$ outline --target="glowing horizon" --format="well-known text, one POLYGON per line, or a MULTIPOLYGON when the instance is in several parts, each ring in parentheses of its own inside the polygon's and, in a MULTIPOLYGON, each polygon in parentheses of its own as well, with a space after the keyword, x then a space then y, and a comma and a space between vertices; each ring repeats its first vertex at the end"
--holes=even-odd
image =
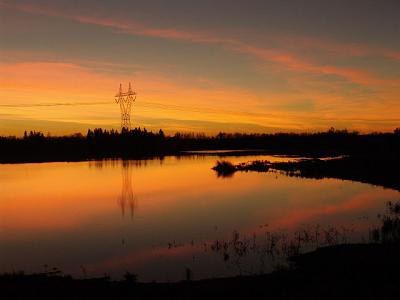
POLYGON ((119 108, 113 99, 121 82, 125 87, 131 82, 138 95, 131 117, 132 126, 153 130, 164 129, 167 133, 182 132, 202 132, 210 135, 219 132, 290 132, 326 130, 331 127, 365 132, 390 131, 400 126, 400 42, 398 38, 400 23, 395 12, 400 9, 398 1, 389 1, 374 10, 369 3, 340 1, 333 3, 310 0, 304 5, 275 1, 254 1, 247 5, 244 1, 233 4, 227 1, 192 3, 154 1, 150 4, 122 1, 112 5, 106 1, 82 1, 80 5, 73 5, 66 1, 0 1, 0 135, 22 135, 24 130, 36 130, 57 135, 83 132, 96 127, 119 129, 120 119, 119 108))

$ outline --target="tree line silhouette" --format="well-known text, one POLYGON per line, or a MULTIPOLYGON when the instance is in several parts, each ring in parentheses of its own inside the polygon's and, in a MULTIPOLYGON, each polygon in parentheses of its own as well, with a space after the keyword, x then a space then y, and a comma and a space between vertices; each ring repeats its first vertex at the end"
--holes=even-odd
POLYGON ((383 155, 396 158, 400 152, 400 127, 389 133, 375 133, 363 134, 353 131, 330 129, 324 132, 308 133, 278 133, 272 134, 222 133, 212 136, 190 133, 177 133, 173 135, 166 135, 161 129, 157 132, 148 131, 139 127, 131 130, 124 129, 120 131, 97 128, 93 130, 89 129, 86 136, 79 133, 67 136, 46 136, 41 132, 32 131, 24 133, 23 137, 10 136, 6 137, 0 137, 0 162, 18 162, 97 159, 106 158, 140 158, 162 156, 173 154, 181 154, 185 151, 210 150, 262 150, 272 154, 282 154, 316 156, 349 155, 383 155))

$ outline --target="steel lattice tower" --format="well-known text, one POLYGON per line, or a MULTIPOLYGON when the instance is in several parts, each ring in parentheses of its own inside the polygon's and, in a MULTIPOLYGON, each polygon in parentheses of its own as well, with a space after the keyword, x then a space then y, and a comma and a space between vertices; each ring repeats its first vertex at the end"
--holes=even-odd
POLYGON ((128 92, 123 92, 122 88, 122 84, 120 84, 119 91, 115 96, 115 101, 120 105, 121 115, 121 130, 124 128, 128 130, 131 130, 130 115, 132 104, 136 99, 136 92, 132 91, 131 84, 130 82, 128 92))

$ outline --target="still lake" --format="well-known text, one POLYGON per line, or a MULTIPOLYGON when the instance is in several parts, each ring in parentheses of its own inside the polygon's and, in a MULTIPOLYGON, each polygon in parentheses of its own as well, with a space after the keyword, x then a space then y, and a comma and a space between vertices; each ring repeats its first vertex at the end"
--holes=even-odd
MULTIPOLYGON (((0 165, 0 273, 23 270, 28 273, 50 271, 56 268, 66 274, 81 278, 108 275, 117 280, 127 272, 137 274, 140 281, 173 281, 185 279, 188 273, 195 279, 227 276, 271 271, 281 261, 275 257, 261 258, 261 247, 255 249, 255 243, 274 233, 290 236, 298 231, 305 230, 312 232, 321 230, 321 244, 324 230, 336 230, 337 236, 343 242, 362 242, 368 239, 369 230, 377 221, 377 215, 385 210, 385 202, 400 199, 398 191, 356 182, 333 179, 320 180, 291 177, 278 173, 237 172, 230 178, 218 177, 212 169, 219 157, 212 155, 189 155, 180 157, 170 156, 160 159, 123 161, 118 160, 0 165), (235 251, 224 247, 221 241, 235 240, 248 245, 237 257, 235 251)), ((254 156, 233 156, 224 158, 235 163, 257 160, 285 161, 291 158, 262 155, 254 156)))

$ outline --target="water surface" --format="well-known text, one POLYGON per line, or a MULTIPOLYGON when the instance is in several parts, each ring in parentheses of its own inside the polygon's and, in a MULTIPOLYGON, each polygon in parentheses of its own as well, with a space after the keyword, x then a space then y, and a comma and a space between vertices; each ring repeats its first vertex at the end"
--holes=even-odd
MULTIPOLYGON (((209 246, 217 239, 229 239, 235 230, 245 237, 262 236, 267 232, 292 232, 310 226, 344 228, 348 229, 346 237, 350 242, 359 242, 368 237, 368 230, 375 221, 377 214, 382 212, 387 201, 397 200, 399 195, 397 191, 355 182, 332 179, 319 180, 290 177, 277 173, 236 172, 232 178, 218 178, 211 168, 219 157, 204 155, 195 155, 152 160, 110 161, 0 165, 0 272, 23 270, 27 272, 41 272, 55 267, 77 277, 92 277, 107 274, 119 279, 126 271, 138 274, 140 281, 172 281, 184 279, 186 269, 190 269, 195 279, 235 275, 239 273, 254 273, 272 270, 274 259, 262 265, 256 254, 249 255, 238 262, 232 256, 226 260, 209 246)), ((257 159, 280 160, 289 160, 294 158, 265 156, 233 156, 228 159, 236 163, 257 159)))

